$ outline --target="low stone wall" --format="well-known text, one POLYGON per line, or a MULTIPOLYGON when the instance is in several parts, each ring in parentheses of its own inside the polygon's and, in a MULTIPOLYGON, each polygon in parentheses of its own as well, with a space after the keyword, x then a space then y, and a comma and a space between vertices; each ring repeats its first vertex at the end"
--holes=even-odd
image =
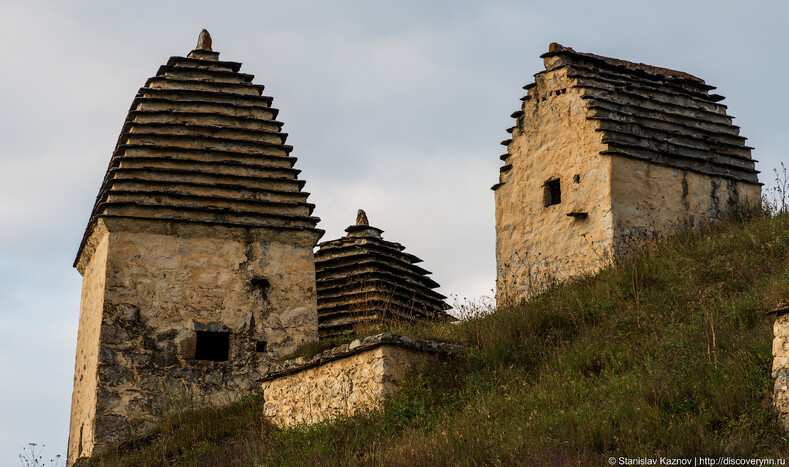
POLYGON ((780 309, 773 312, 777 315, 774 324, 774 337, 772 349, 773 357, 772 376, 775 380, 773 402, 773 406, 784 428, 789 431, 789 306, 785 309, 780 309))
POLYGON ((325 351, 309 359, 301 358, 287 361, 274 367, 263 379, 264 416, 276 425, 284 427, 293 425, 317 423, 341 415, 350 416, 358 412, 377 408, 385 398, 400 389, 408 378, 443 357, 460 354, 463 350, 460 346, 420 340, 389 334, 379 334, 325 351))

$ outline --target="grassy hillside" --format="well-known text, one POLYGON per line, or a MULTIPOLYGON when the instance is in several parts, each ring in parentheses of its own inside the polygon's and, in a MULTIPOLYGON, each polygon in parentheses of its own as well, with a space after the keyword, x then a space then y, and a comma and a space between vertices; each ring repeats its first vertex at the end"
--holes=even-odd
POLYGON ((665 455, 680 457, 729 455, 735 457, 787 457, 789 442, 771 413, 771 319, 765 316, 782 293, 789 292, 789 217, 757 213, 734 220, 705 233, 684 233, 647 248, 642 256, 606 270, 594 277, 559 285, 532 300, 457 324, 406 329, 410 335, 462 342, 472 350, 467 358, 445 363, 424 374, 381 411, 308 428, 278 430, 260 420, 261 398, 257 395, 225 409, 189 411, 167 418, 154 440, 92 460, 91 465, 268 465, 561 464, 604 465, 610 455, 634 457, 665 455))

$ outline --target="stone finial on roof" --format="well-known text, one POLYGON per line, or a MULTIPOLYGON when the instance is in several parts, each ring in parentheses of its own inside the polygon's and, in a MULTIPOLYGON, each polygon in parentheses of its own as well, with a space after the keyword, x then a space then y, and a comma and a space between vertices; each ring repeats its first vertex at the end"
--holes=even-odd
POLYGON ((369 225, 369 222, 366 214, 364 210, 360 209, 357 211, 356 225, 369 225))
POLYGON ((210 34, 206 29, 202 29, 199 35, 198 41, 196 46, 196 50, 201 50, 212 51, 212 40, 210 34))
POLYGON ((564 51, 575 52, 572 48, 562 46, 562 45, 556 42, 552 42, 549 46, 549 52, 552 53, 564 51))

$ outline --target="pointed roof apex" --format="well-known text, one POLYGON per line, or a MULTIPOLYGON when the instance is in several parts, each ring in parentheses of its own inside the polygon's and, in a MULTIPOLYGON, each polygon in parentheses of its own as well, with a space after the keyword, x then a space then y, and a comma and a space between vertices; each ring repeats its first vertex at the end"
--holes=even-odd
POLYGON ((196 50, 212 51, 212 40, 210 34, 206 29, 202 29, 199 35, 197 44, 196 46, 196 50))
POLYGON ((382 238, 381 235, 383 230, 369 225, 369 222, 365 210, 359 209, 357 213, 356 223, 344 229, 348 233, 347 237, 371 237, 382 238))
POLYGON ((369 225, 369 222, 366 214, 364 210, 360 209, 357 211, 356 225, 369 225))
POLYGON ((218 59, 219 53, 212 50, 212 39, 209 33, 206 29, 202 29, 199 35, 196 48, 190 52, 187 56, 189 58, 203 60, 217 61, 218 59))
POLYGON ((172 56, 137 93, 123 126, 79 248, 75 265, 83 274, 95 251, 91 238, 100 219, 120 218, 161 225, 210 225, 261 232, 295 232, 293 241, 317 241, 322 232, 315 228, 319 218, 312 216, 314 205, 306 202, 309 194, 303 191, 304 181, 298 178, 291 145, 286 144, 287 134, 281 131, 281 122, 276 121, 277 109, 271 107, 272 97, 262 96, 263 85, 254 83, 252 75, 239 72, 241 63, 218 60, 219 53, 211 50, 211 37, 204 29, 195 48, 186 57, 172 56), (128 157, 139 163, 132 168, 120 163, 128 157), (257 196, 254 192, 277 192, 276 197, 257 196), (168 111, 153 110, 164 101, 168 111), (139 156, 141 148, 148 157, 144 162, 139 156), (116 196, 117 189, 124 195, 123 199, 116 196))

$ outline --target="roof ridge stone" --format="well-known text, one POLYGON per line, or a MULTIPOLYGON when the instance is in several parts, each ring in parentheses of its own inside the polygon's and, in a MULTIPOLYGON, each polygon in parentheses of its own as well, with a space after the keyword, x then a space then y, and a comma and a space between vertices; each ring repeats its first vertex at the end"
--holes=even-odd
POLYGON ((581 57, 595 61, 604 63, 611 66, 622 68, 637 72, 644 72, 648 74, 673 79, 688 80, 703 86, 708 87, 704 80, 693 75, 682 71, 635 62, 603 56, 591 53, 577 52, 573 48, 564 46, 553 41, 549 46, 549 51, 541 55, 541 59, 562 54, 569 56, 581 57))

